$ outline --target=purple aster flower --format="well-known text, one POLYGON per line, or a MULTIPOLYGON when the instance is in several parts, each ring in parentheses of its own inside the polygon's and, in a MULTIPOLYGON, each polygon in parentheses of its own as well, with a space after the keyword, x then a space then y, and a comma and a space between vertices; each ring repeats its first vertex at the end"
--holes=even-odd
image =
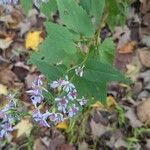
POLYGON ((0 138, 6 137, 12 130, 13 132, 13 130, 12 126, 8 123, 4 123, 0 125, 0 138))
POLYGON ((37 106, 38 102, 40 104, 44 98, 42 95, 32 95, 30 98, 33 104, 33 105, 37 106))
POLYGON ((79 110, 79 108, 74 105, 76 104, 73 104, 72 108, 69 109, 68 113, 68 117, 71 117, 75 115, 79 110))
POLYGON ((68 84, 68 81, 63 80, 59 79, 60 80, 54 81, 50 84, 50 87, 53 89, 57 89, 55 88, 61 89, 64 85, 68 84))
POLYGON ((68 98, 68 99, 72 100, 76 99, 77 95, 77 93, 76 89, 75 89, 71 91, 67 94, 68 98))
POLYGON ((43 75, 38 76, 33 82, 32 85, 33 90, 34 89, 36 89, 42 86, 43 84, 43 80, 42 82, 43 78, 43 75))
POLYGON ((32 114, 33 119, 37 122, 39 122, 37 123, 41 126, 48 127, 50 127, 47 121, 45 120, 48 119, 49 114, 47 113, 49 112, 47 112, 43 114, 37 109, 35 109, 32 114))
POLYGON ((34 89, 32 90, 25 91, 29 94, 32 95, 42 95, 42 90, 38 89, 34 89))
POLYGON ((68 93, 70 91, 74 90, 75 88, 75 86, 71 83, 69 81, 69 83, 63 86, 63 90, 68 93))
POLYGON ((15 106, 14 102, 12 101, 10 101, 3 109, 4 113, 5 112, 9 110, 14 108, 15 106))
POLYGON ((68 103, 68 99, 67 101, 66 97, 62 97, 64 98, 55 98, 56 103, 57 101, 58 110, 64 113, 66 113, 66 108, 68 103))
POLYGON ((53 81, 50 85, 51 88, 54 89, 58 88, 60 91, 63 87, 63 89, 67 94, 70 90, 71 91, 76 88, 75 87, 72 83, 71 84, 68 80, 68 75, 67 77, 66 75, 65 80, 62 80, 60 79, 56 81, 53 81))
POLYGON ((0 112, 0 119, 6 120, 7 118, 7 117, 6 113, 2 110, 0 112))
POLYGON ((75 72, 77 76, 82 77, 83 75, 83 70, 85 66, 84 65, 81 67, 77 67, 79 68, 75 69, 75 72))
POLYGON ((57 113, 57 118, 55 122, 56 124, 60 122, 64 121, 64 118, 62 114, 61 113, 57 113))
POLYGON ((18 0, 0 0, 0 4, 5 5, 5 4, 14 5, 18 4, 18 0))
POLYGON ((50 0, 33 0, 34 5, 38 8, 40 8, 42 4, 42 3, 46 3, 50 0))
POLYGON ((49 118, 52 122, 55 122, 57 119, 57 114, 55 113, 50 113, 49 118))
POLYGON ((81 99, 77 99, 77 100, 81 106, 85 105, 87 103, 87 99, 85 99, 84 95, 81 99))

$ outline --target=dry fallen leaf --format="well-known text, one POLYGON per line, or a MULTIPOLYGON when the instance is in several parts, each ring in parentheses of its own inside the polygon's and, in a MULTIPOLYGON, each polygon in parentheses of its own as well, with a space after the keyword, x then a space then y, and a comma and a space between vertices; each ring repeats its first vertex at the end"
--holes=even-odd
POLYGON ((116 105, 116 101, 115 100, 112 96, 108 96, 107 98, 107 102, 105 107, 100 101, 98 101, 92 105, 91 106, 91 107, 99 109, 106 109, 104 108, 109 109, 110 109, 116 105))
POLYGON ((128 108, 127 112, 125 114, 126 118, 128 118, 133 128, 141 127, 143 125, 141 121, 139 120, 138 119, 135 113, 135 112, 134 108, 130 108, 132 107, 128 108))
POLYGON ((6 95, 7 95, 8 91, 7 92, 7 87, 2 84, 0 84, 0 95, 3 95, 1 94, 6 95))
POLYGON ((150 68, 150 48, 143 48, 145 49, 140 49, 138 52, 139 57, 141 64, 145 67, 150 68))
POLYGON ((120 54, 122 54, 133 53, 133 52, 135 48, 137 43, 135 41, 131 41, 126 43, 122 46, 122 47, 118 49, 120 54))
POLYGON ((8 95, 0 95, 0 110, 4 108, 8 103, 8 100, 6 96, 8 95))
POLYGON ((36 51, 38 48, 38 46, 43 40, 41 36, 41 31, 35 31, 33 32, 28 32, 26 36, 25 43, 26 50, 27 49, 31 49, 36 51))
POLYGON ((106 108, 109 109, 114 108, 116 104, 116 102, 114 98, 115 97, 109 96, 107 98, 107 103, 106 108))
POLYGON ((68 125, 66 121, 65 121, 58 123, 56 126, 56 128, 63 129, 67 129, 68 127, 68 125))
POLYGON ((150 98, 147 99, 140 103, 137 107, 137 115, 140 120, 141 121, 148 124, 150 127, 150 98))
POLYGON ((15 81, 18 81, 18 79, 16 75, 8 68, 7 68, 3 69, 3 70, 4 71, 0 70, 0 82, 5 85, 7 85, 8 88, 12 88, 15 87, 15 81))
POLYGON ((103 125, 104 124, 98 123, 96 123, 92 118, 90 124, 90 125, 93 137, 94 136, 95 137, 99 137, 105 133, 108 129, 108 127, 103 125))
POLYGON ((12 43, 12 39, 8 37, 9 38, 1 39, 0 40, 0 49, 4 50, 8 48, 11 44, 12 43))
POLYGON ((91 105, 91 107, 100 109, 104 109, 104 105, 98 101, 97 102, 91 105))
POLYGON ((127 73, 127 75, 132 81, 136 81, 137 74, 139 73, 139 67, 131 64, 128 64, 126 65, 127 69, 126 75, 127 73))
POLYGON ((40 139, 37 139, 34 141, 33 150, 46 150, 47 149, 46 146, 45 147, 40 139))
POLYGON ((17 138, 24 135, 29 135, 31 131, 33 126, 32 125, 29 120, 30 119, 22 119, 14 128, 16 131, 17 129, 17 138))
POLYGON ((84 140, 83 142, 78 144, 78 150, 88 150, 88 145, 84 140))

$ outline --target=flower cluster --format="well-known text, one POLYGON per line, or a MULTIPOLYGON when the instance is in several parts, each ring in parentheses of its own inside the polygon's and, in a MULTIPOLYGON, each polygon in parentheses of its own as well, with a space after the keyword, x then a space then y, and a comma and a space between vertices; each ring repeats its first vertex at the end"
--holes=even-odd
POLYGON ((44 3, 48 3, 49 0, 33 0, 34 5, 38 8, 40 8, 43 2, 44 3))
POLYGON ((40 104, 44 98, 42 94, 42 88, 43 84, 42 80, 43 76, 38 76, 37 79, 36 78, 32 84, 32 90, 28 90, 27 93, 32 96, 30 98, 35 107, 37 107, 37 104, 40 104))
POLYGON ((75 72, 77 76, 82 77, 83 77, 83 70, 85 66, 83 65, 81 68, 79 65, 79 67, 75 69, 75 72))
POLYGON ((15 5, 18 4, 18 0, 0 0, 0 4, 3 5, 7 4, 11 5, 15 5))
POLYGON ((16 115, 13 113, 11 113, 11 110, 14 110, 14 112, 16 107, 14 101, 13 102, 13 97, 12 95, 8 95, 8 97, 7 97, 9 101, 4 108, 0 110, 0 138, 6 137, 12 130, 13 132, 13 127, 19 119, 18 115, 16 115))
MULTIPOLYGON (((0 0, 0 5, 17 5, 19 1, 20 0, 0 0)), ((48 3, 49 0, 33 0, 34 5, 38 8, 40 8, 43 2, 44 3, 48 3)))
MULTIPOLYGON (((52 125, 50 124, 56 124, 63 121, 68 118, 72 117, 79 111, 80 107, 84 106, 86 104, 87 100, 83 97, 81 99, 77 99, 77 91, 74 84, 73 84, 69 81, 67 76, 63 79, 56 80, 49 84, 51 90, 52 89, 54 91, 59 91, 59 93, 54 99, 55 112, 49 112, 47 109, 45 113, 41 113, 41 112, 38 106, 39 105, 43 102, 44 98, 43 93, 43 89, 45 89, 42 79, 43 79, 43 76, 40 76, 36 78, 32 85, 32 89, 26 92, 31 96, 30 98, 35 108, 32 113, 32 116, 33 118, 40 126, 49 127, 52 125)), ((46 92, 49 92, 47 89, 46 92)))
POLYGON ((60 79, 56 81, 54 81, 50 84, 50 88, 53 89, 59 89, 59 92, 61 89, 61 96, 56 97, 55 100, 57 106, 57 110, 65 116, 67 116, 67 118, 69 118, 75 115, 79 110, 80 106, 86 105, 87 101, 83 96, 81 99, 77 99, 77 91, 74 84, 73 84, 69 81, 67 75, 64 80, 60 79))

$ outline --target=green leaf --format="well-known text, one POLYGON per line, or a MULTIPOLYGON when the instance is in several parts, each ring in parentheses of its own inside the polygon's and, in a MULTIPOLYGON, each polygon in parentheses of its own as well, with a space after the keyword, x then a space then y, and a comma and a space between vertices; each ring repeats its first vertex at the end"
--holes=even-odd
POLYGON ((111 29, 111 30, 117 25, 121 25, 125 24, 126 19, 127 15, 128 6, 128 2, 122 1, 119 2, 118 0, 106 0, 107 7, 108 13, 107 22, 109 26, 111 29))
POLYGON ((51 64, 55 64, 59 62, 68 63, 69 61, 72 62, 76 59, 76 46, 73 40, 74 40, 74 37, 70 31, 66 28, 62 26, 56 24, 50 23, 45 23, 46 28, 47 32, 47 36, 43 43, 41 44, 39 48, 40 50, 37 52, 33 52, 30 57, 29 63, 33 63, 32 60, 41 60, 45 62, 47 62, 51 64))
POLYGON ((98 46, 100 58, 101 62, 109 64, 112 64, 113 62, 115 50, 115 46, 111 38, 108 38, 104 40, 103 43, 99 44, 99 48, 98 46))
POLYGON ((32 4, 33 6, 32 0, 28 0, 28 3, 27 0, 20 0, 20 5, 22 6, 23 12, 27 15, 30 9, 31 11, 32 8, 32 4))
POLYGON ((104 9, 105 5, 105 0, 91 0, 92 2, 91 1, 92 4, 91 15, 95 17, 95 23, 94 24, 96 28, 101 25, 100 24, 100 23, 104 9))
POLYGON ((74 38, 72 33, 64 27, 61 26, 56 24, 50 23, 46 22, 48 23, 45 23, 45 24, 47 31, 48 35, 47 39, 53 43, 55 43, 56 44, 57 42, 57 47, 60 47, 58 48, 63 49, 66 53, 71 54, 75 54, 76 52, 76 46, 73 40, 73 38, 74 38))
POLYGON ((98 28, 99 25, 100 27, 100 23, 104 10, 105 4, 105 0, 80 0, 80 4, 87 12, 92 19, 93 17, 93 20, 95 20, 93 23, 96 29, 98 28))
POLYGON ((94 97, 93 103, 97 101, 98 100, 102 102, 103 103, 105 103, 107 94, 106 89, 106 85, 104 81, 104 83, 102 82, 92 82, 84 78, 79 78, 81 77, 76 76, 72 82, 73 82, 77 90, 78 94, 79 98, 80 97, 84 96, 90 98, 88 99, 93 99, 94 97))
POLYGON ((105 82, 116 81, 123 82, 127 84, 131 83, 130 82, 129 80, 124 77, 124 75, 123 75, 118 71, 111 66, 107 64, 102 63, 101 61, 95 60, 90 59, 90 61, 89 59, 85 65, 85 69, 86 68, 84 72, 84 78, 90 81, 95 82, 101 82, 99 81, 105 82))
POLYGON ((83 7, 84 10, 86 10, 86 12, 90 15, 91 8, 92 6, 91 0, 80 0, 79 4, 83 7))
POLYGON ((93 27, 90 19, 87 14, 85 10, 83 10, 81 6, 80 6, 73 0, 57 0, 58 7, 59 13, 60 11, 60 16, 61 20, 63 23, 64 24, 70 29, 76 32, 81 34, 81 35, 89 37, 93 36, 94 32, 94 28, 93 27))
POLYGON ((57 6, 56 0, 49 0, 47 3, 45 2, 42 3, 40 7, 40 11, 44 14, 49 18, 51 14, 57 10, 58 9, 57 6))
POLYGON ((56 66, 50 64, 46 62, 43 62, 39 60, 34 60, 34 63, 37 67, 40 72, 46 76, 49 82, 54 81, 52 80, 56 80, 63 76, 67 68, 63 65, 57 65, 59 66, 54 65, 56 66))
POLYGON ((100 100, 103 104, 104 103, 106 102, 107 90, 106 92, 107 83, 113 81, 118 81, 123 82, 129 84, 131 83, 130 80, 126 79, 122 74, 111 66, 106 64, 101 63, 99 60, 91 59, 89 61, 88 59, 85 65, 84 74, 82 78, 79 78, 78 76, 78 80, 74 81, 74 83, 79 91, 77 92, 83 95, 90 97, 94 97, 96 100, 100 100))

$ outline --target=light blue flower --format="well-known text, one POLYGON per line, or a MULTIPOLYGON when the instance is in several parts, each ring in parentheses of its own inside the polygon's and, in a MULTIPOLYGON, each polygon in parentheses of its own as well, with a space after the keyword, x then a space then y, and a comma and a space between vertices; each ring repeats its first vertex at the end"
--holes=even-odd
POLYGON ((43 2, 44 3, 48 3, 49 0, 33 0, 34 4, 37 8, 40 8, 43 2))
POLYGON ((67 94, 68 99, 73 100, 77 98, 77 93, 76 89, 74 89, 67 94))
POLYGON ((7 4, 11 5, 15 5, 18 4, 18 0, 0 0, 0 4, 3 5, 7 4))
POLYGON ((50 121, 55 122, 57 121, 57 114, 55 113, 50 113, 49 116, 50 121))
POLYGON ((57 118, 55 122, 56 124, 60 122, 64 121, 64 118, 62 114, 61 113, 57 113, 57 118))
POLYGON ((42 94, 42 90, 43 80, 42 82, 43 76, 41 75, 37 77, 32 84, 32 89, 27 91, 28 94, 32 96, 30 98, 32 102, 35 106, 36 108, 37 104, 40 104, 44 98, 44 96, 42 94))
POLYGON ((75 72, 77 76, 82 77, 83 77, 83 70, 85 66, 84 65, 81 67, 79 67, 75 69, 75 72))
POLYGON ((42 90, 40 89, 32 89, 34 90, 29 90, 26 92, 30 95, 42 95, 42 90))
POLYGON ((69 82, 69 83, 63 86, 63 90, 67 93, 75 89, 75 86, 73 84, 69 82))
POLYGON ((73 104, 73 106, 69 109, 68 113, 68 117, 73 117, 79 110, 79 108, 75 106, 75 104, 73 104))
POLYGON ((46 127, 50 127, 50 126, 46 120, 48 119, 49 115, 49 113, 47 112, 43 114, 37 109, 36 109, 32 112, 32 116, 35 121, 41 126, 46 127))
POLYGON ((84 95, 81 99, 77 99, 77 100, 81 106, 83 106, 87 103, 87 99, 85 99, 84 95))
POLYGON ((32 102, 35 107, 38 105, 36 104, 40 104, 44 98, 42 95, 32 95, 30 98, 32 102))
POLYGON ((42 86, 43 84, 43 80, 44 76, 43 75, 39 75, 33 82, 32 84, 32 88, 35 89, 36 89, 42 86))
POLYGON ((55 98, 56 103, 57 101, 57 106, 58 108, 57 109, 61 112, 66 113, 67 103, 68 105, 68 99, 67 101, 66 97, 62 97, 64 98, 55 98))
POLYGON ((8 136, 8 135, 12 130, 13 132, 13 130, 12 126, 8 123, 7 122, 0 125, 0 138, 2 138, 8 136))
POLYGON ((60 79, 56 81, 53 81, 50 85, 50 86, 52 89, 56 89, 57 88, 61 90, 61 88, 65 85, 69 83, 69 82, 65 80, 60 79))

